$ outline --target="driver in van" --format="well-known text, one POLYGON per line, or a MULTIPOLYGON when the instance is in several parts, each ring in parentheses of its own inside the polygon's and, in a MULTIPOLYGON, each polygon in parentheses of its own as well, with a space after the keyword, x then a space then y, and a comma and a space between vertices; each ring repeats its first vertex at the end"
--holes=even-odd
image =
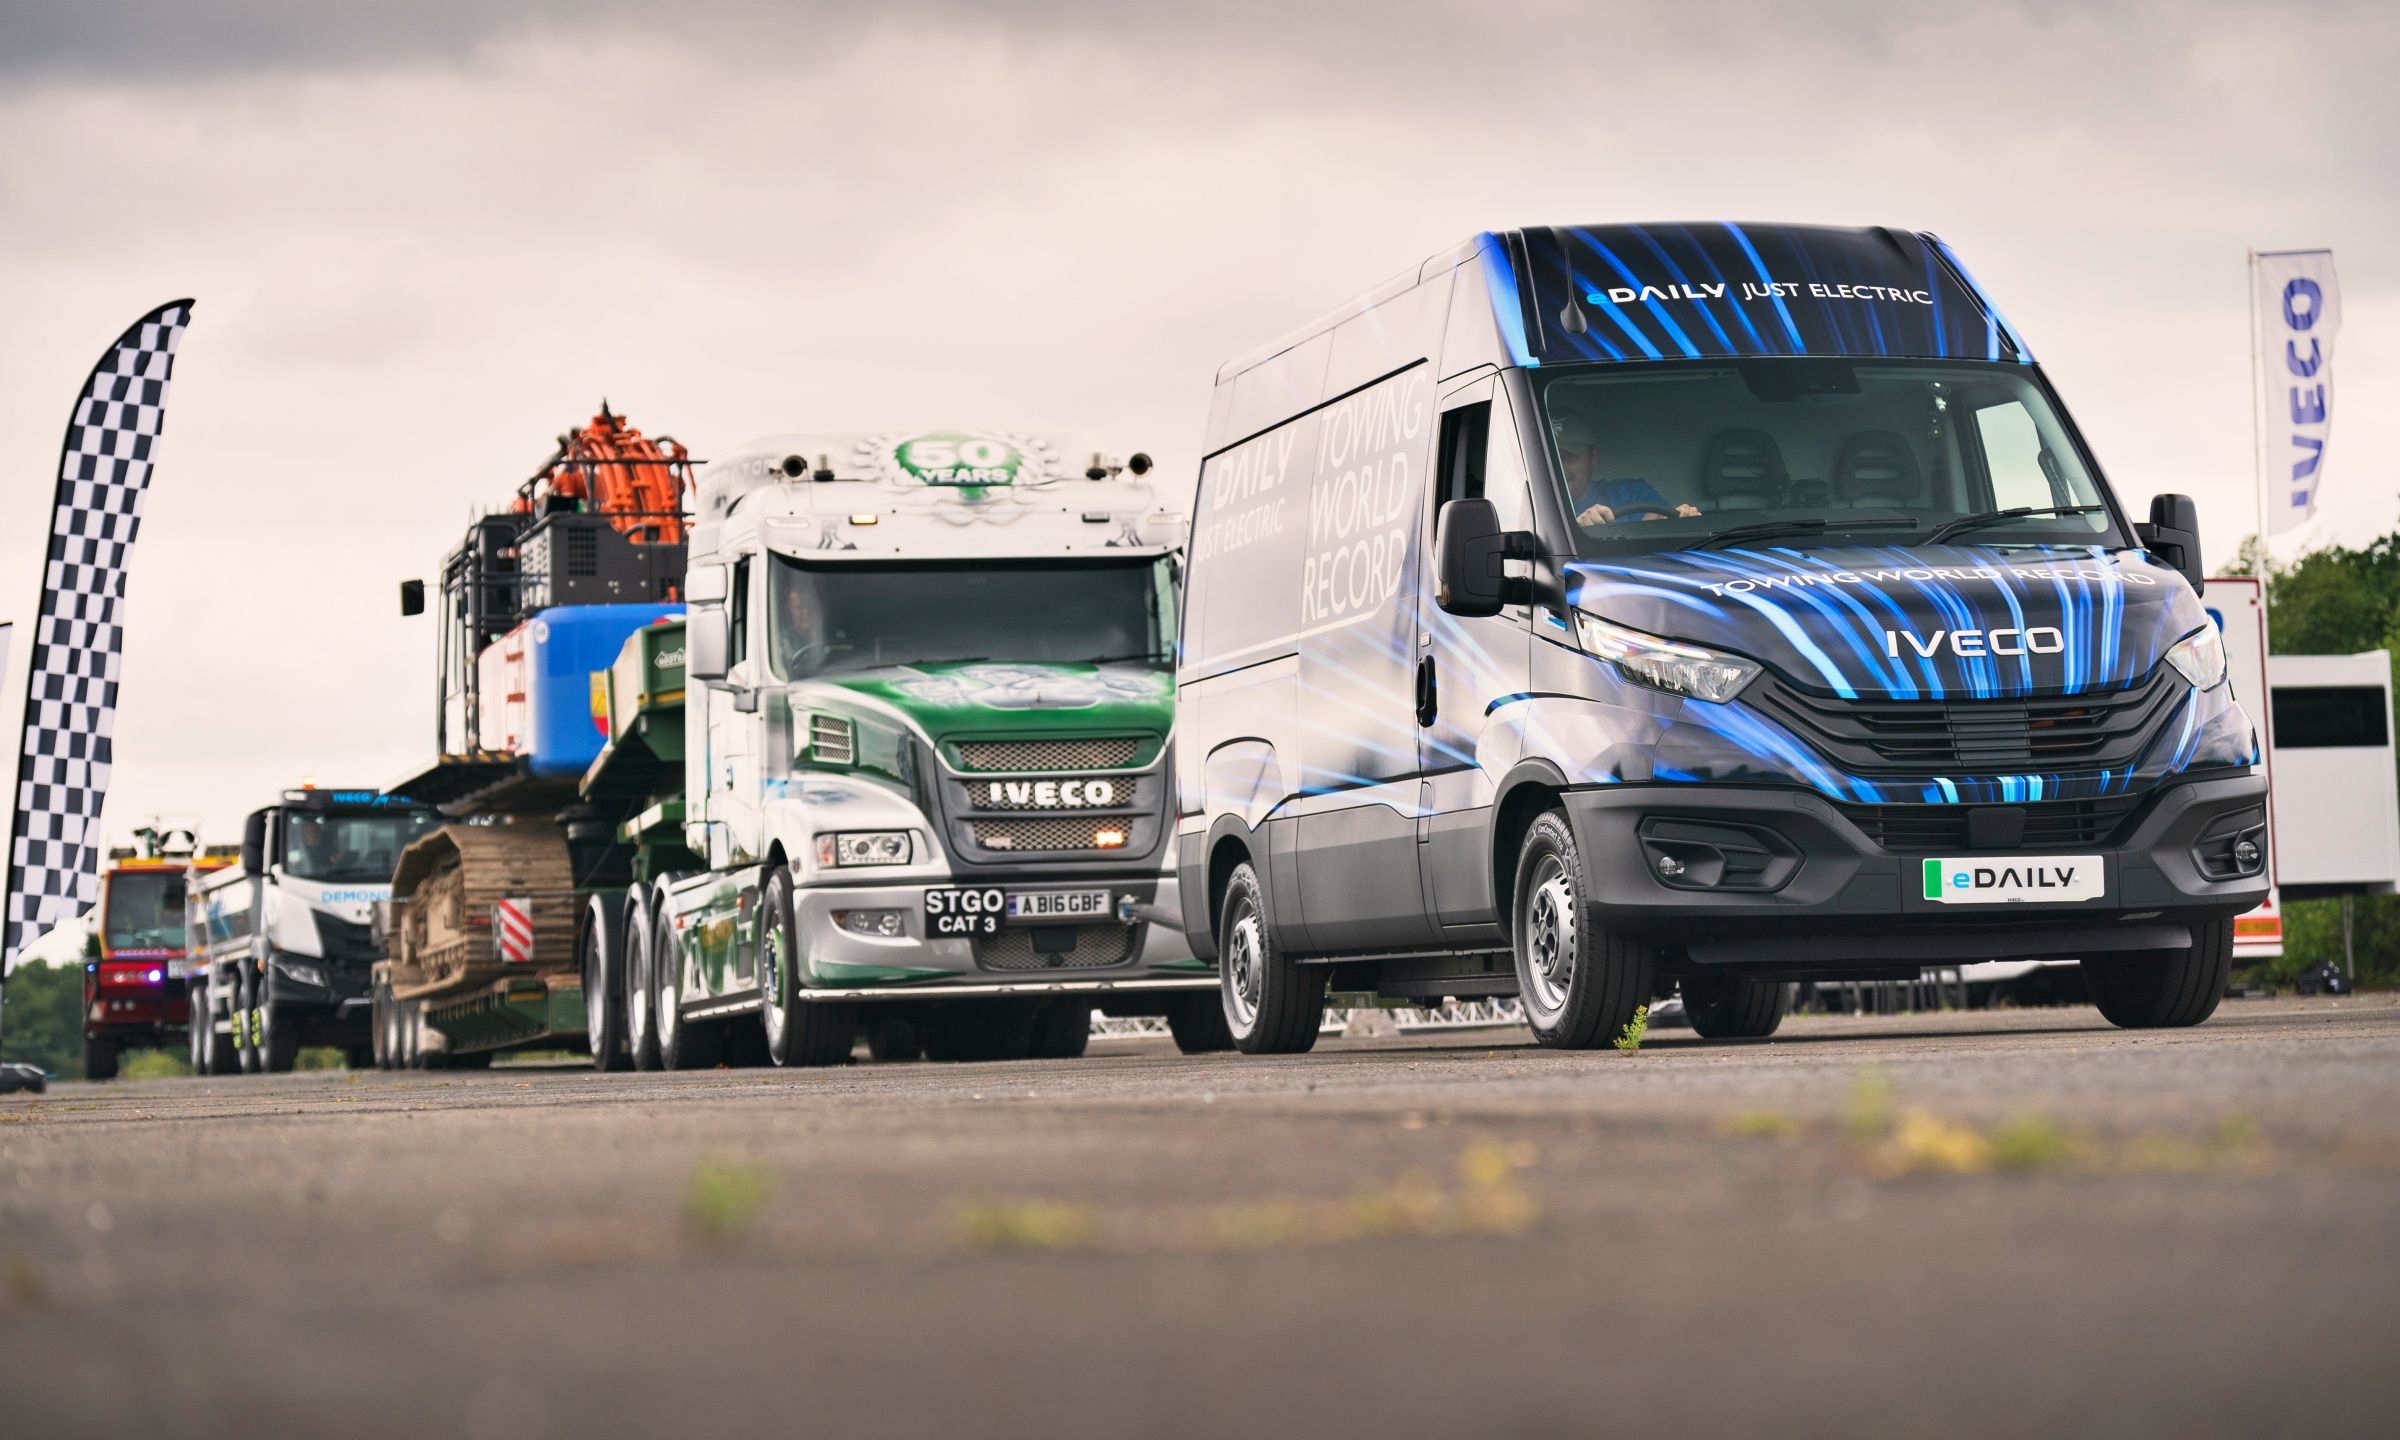
POLYGON ((1598 436, 1595 428, 1583 417, 1570 413, 1559 415, 1552 423, 1563 477, 1579 526, 1590 528, 1617 523, 1620 511, 1638 512, 1639 518, 1653 520, 1673 516, 1696 517, 1703 512, 1689 503, 1670 503, 1648 480, 1637 477, 1594 478, 1598 465, 1598 436))

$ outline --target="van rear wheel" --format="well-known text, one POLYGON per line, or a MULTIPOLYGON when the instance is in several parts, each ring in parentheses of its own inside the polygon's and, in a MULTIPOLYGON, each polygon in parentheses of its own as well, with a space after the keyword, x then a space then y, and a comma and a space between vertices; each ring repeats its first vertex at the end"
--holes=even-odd
POLYGON ((1308 1052, 1316 1042, 1323 1021, 1328 973, 1324 967, 1299 965, 1276 944, 1266 912, 1263 888, 1253 866, 1244 860, 1231 875, 1219 913, 1220 988, 1223 1012, 1235 1046, 1249 1054, 1308 1052))
POLYGON ((1571 827, 1562 813, 1550 810, 1536 819, 1526 835, 1517 864, 1511 942, 1523 1011, 1537 1043, 1558 1049, 1590 1049, 1613 1041, 1650 997, 1655 959, 1650 945, 1605 930, 1589 916, 1584 875, 1571 827))
POLYGON ((1687 1017, 1698 1035, 1711 1039, 1742 1039, 1767 1037, 1776 1031, 1789 1006, 1792 987, 1785 982, 1747 978, 1735 975, 1702 974, 1688 975, 1679 983, 1687 1017))
POLYGON ((2105 1018, 2121 1028, 2179 1028, 2195 1025, 2208 1018, 2217 1007, 2230 980, 2233 922, 2230 918, 2191 926, 2192 944, 2188 949, 2142 952, 2086 959, 2081 966, 2090 996, 2105 1018))

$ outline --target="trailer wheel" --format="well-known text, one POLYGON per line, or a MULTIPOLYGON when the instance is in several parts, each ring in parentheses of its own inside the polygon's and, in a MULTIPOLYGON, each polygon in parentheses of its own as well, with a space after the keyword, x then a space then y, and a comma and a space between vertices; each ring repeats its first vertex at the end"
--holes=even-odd
POLYGON ((652 928, 653 891, 648 886, 637 884, 628 891, 624 908, 622 938, 626 991, 626 1032, 631 1064, 638 1071, 661 1069, 655 1015, 655 989, 652 959, 654 940, 652 928))
POLYGON ((1178 1051, 1186 1055, 1227 1051, 1234 1049, 1234 1040, 1227 1021, 1222 998, 1213 992, 1174 995, 1167 1003, 1166 1019, 1178 1051))
POLYGON ((1253 866, 1245 860, 1236 866, 1229 880, 1220 911, 1218 930, 1222 1007, 1234 1044, 1245 1053, 1300 1053, 1314 1048, 1323 1019, 1328 972, 1324 967, 1299 965, 1275 941, 1267 914, 1264 890, 1253 866))
POLYGON ((2196 1025, 2213 1014, 2230 980, 2233 922, 2230 918, 2191 926, 2192 944, 2189 949, 2131 953, 2083 960, 2081 967, 2092 1001, 2110 1022, 2122 1028, 2178 1028, 2196 1025))
POLYGON ((863 1028, 870 1057, 877 1062, 906 1062, 921 1059, 924 1053, 923 1043, 917 1027, 907 1019, 886 1017, 872 1021, 863 1028))
POLYGON ((721 1061, 725 1038, 722 1024, 693 1023, 683 1018, 680 1009, 684 966, 680 943, 668 906, 659 904, 652 928, 651 998, 660 1067, 669 1070, 712 1069, 721 1061))
POLYGON ((777 1066, 826 1067, 847 1063, 859 1028, 854 1004, 803 999, 800 975, 801 953, 795 915, 793 887, 788 868, 779 864, 769 875, 763 889, 757 972, 762 995, 761 1013, 768 1056, 777 1066))
POLYGON ((104 1037, 87 1037, 84 1046, 84 1075, 87 1080, 100 1081, 114 1079, 118 1076, 123 1043, 115 1039, 104 1037))
POLYGON ((587 1026, 587 1044, 595 1069, 603 1072, 628 1069, 631 1061, 625 1042, 626 1012, 622 952, 621 948, 623 897, 596 893, 589 898, 578 938, 587 1026))
POLYGON ((208 1017, 203 1002, 204 990, 197 981, 187 984, 187 1064, 194 1075, 206 1075, 206 1047, 204 1038, 207 1032, 208 1017))
POLYGON ((1698 1035, 1711 1039, 1761 1038, 1774 1034, 1787 1011, 1793 987, 1786 982, 1746 978, 1734 975, 1687 975, 1679 982, 1687 1017, 1698 1035))
POLYGON ((1586 902, 1584 876, 1572 831, 1563 814, 1553 809, 1537 817, 1525 836, 1517 866, 1511 944, 1524 1014, 1538 1044, 1559 1049, 1587 1049, 1611 1043, 1650 998, 1655 958, 1649 945, 1606 931, 1592 922, 1586 902))
POLYGON ((1091 1031, 1093 1008, 1088 1000, 1059 999, 1046 1004, 1036 1015, 1031 1037, 1030 1055, 1038 1059, 1072 1059, 1081 1057, 1087 1052, 1091 1031))

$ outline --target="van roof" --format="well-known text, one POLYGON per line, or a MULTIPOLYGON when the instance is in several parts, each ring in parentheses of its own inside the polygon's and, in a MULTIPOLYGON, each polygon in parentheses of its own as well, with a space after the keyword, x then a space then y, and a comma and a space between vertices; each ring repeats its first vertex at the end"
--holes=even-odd
POLYGON ((1481 265, 1501 334, 1517 364, 1779 356, 1956 358, 2031 363, 2031 352, 1944 242, 1932 234, 1888 227, 1695 222, 1548 226, 1481 232, 1220 369, 1220 384, 1417 286, 1469 263, 1481 265))

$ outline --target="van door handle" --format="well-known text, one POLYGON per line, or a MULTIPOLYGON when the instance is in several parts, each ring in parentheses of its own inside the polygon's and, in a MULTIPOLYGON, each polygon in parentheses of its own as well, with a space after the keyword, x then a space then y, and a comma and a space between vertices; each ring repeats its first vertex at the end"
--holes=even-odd
POLYGON ((1437 686, 1434 657, 1428 653, 1420 659, 1416 679, 1416 720, 1421 727, 1429 727, 1434 724, 1437 716, 1437 686))

